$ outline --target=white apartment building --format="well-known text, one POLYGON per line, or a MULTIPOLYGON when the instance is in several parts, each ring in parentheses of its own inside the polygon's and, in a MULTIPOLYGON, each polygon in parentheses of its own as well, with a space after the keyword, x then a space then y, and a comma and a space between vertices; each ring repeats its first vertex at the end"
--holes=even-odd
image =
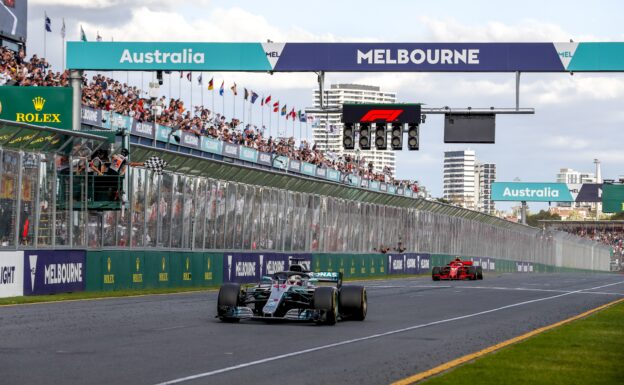
POLYGON ((492 201, 491 190, 492 183, 496 180, 496 165, 493 163, 478 163, 476 157, 475 150, 465 150, 461 151, 447 151, 444 155, 444 186, 443 197, 453 203, 463 207, 476 210, 490 214, 495 214, 495 203, 492 201))
POLYGON ((461 151, 446 151, 444 154, 444 169, 443 176, 444 180, 443 191, 443 197, 454 204, 471 209, 476 209, 478 202, 478 195, 476 167, 476 156, 474 150, 465 150, 461 151))
MULTIPOLYGON (((561 168, 556 175, 556 183, 563 183, 567 184, 574 199, 576 198, 583 183, 597 183, 596 175, 593 173, 577 171, 570 168, 561 168)), ((594 207, 594 204, 584 203, 558 202, 557 207, 594 207)))
MULTIPOLYGON (((364 157, 367 163, 372 161, 375 172, 382 172, 386 165, 392 172, 392 177, 396 176, 395 152, 391 150, 378 151, 374 147, 374 143, 371 150, 359 150, 356 142, 356 150, 344 150, 342 143, 342 132, 341 113, 316 114, 306 110, 306 114, 315 118, 312 129, 315 143, 320 150, 328 151, 337 155, 350 154, 360 158, 364 157)), ((332 84, 329 88, 324 90, 324 103, 326 108, 341 108, 344 103, 396 103, 396 92, 381 91, 380 87, 375 86, 351 84, 332 84)), ((320 109, 320 91, 315 89, 313 94, 314 102, 314 109, 320 109)))

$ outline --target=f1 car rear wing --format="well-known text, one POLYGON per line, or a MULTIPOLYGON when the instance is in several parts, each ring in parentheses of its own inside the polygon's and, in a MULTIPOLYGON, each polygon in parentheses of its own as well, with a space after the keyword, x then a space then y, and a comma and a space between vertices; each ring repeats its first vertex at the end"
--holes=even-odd
POLYGON ((309 278, 315 279, 319 282, 335 282, 339 288, 342 284, 343 280, 343 272, 308 272, 309 278))

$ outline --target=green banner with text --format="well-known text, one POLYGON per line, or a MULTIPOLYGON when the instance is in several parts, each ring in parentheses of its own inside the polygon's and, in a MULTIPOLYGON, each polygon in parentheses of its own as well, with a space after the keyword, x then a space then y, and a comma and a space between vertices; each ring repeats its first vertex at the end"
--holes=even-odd
POLYGON ((0 86, 0 119, 31 124, 64 129, 72 129, 72 89, 67 87, 30 87, 0 86))

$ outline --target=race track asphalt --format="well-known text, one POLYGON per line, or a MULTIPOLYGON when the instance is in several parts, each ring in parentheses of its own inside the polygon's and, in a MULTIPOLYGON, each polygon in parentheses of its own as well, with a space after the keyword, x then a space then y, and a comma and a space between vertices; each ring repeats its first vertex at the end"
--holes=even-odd
POLYGON ((433 282, 427 277, 363 282, 368 291, 369 317, 363 322, 344 322, 331 327, 302 324, 270 324, 248 321, 237 324, 220 323, 215 317, 217 292, 205 292, 0 307, 0 384, 158 384, 175 380, 185 384, 386 384, 535 329, 567 318, 624 296, 624 276, 605 274, 503 274, 486 276, 483 281, 433 282))

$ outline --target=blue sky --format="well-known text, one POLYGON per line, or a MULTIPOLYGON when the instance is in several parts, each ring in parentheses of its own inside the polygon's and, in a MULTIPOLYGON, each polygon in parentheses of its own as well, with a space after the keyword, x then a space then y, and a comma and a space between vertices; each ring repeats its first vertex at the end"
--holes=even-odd
MULTIPOLYGON (((256 1, 240 1, 90 0, 29 0, 29 53, 42 52, 43 11, 47 10, 56 33, 48 35, 48 55, 56 68, 61 66, 59 27, 61 17, 66 17, 69 39, 78 39, 79 24, 83 25, 92 40, 98 30, 105 40, 186 41, 264 41, 268 39, 278 42, 301 41, 396 41, 427 42, 482 41, 487 42, 526 41, 565 42, 572 38, 576 41, 624 41, 622 22, 624 3, 616 1, 575 2, 571 1, 525 1, 521 2, 455 1, 326 1, 300 2, 272 0, 256 1)), ((471 145, 479 160, 498 163, 498 180, 552 181, 562 166, 593 172, 593 158, 603 161, 603 176, 613 178, 624 174, 624 74, 522 74, 521 107, 535 107, 537 113, 532 116, 504 116, 497 119, 497 142, 493 145, 471 145)), ((353 82, 376 85, 397 93, 401 102, 425 102, 428 106, 479 107, 511 107, 514 103, 514 74, 369 74, 328 74, 328 82, 353 82)), ((421 180, 438 197, 442 192, 442 151, 468 148, 464 145, 445 145, 442 140, 442 119, 430 116, 421 131, 421 151, 398 153, 398 177, 421 180)), ((298 108, 310 106, 316 78, 310 74, 204 74, 219 83, 223 80, 266 93, 298 108)), ((183 82, 182 97, 189 99, 190 91, 183 82)), ((173 97, 178 95, 178 83, 174 80, 172 87, 173 97)), ((140 82, 140 74, 132 74, 130 82, 140 82)), ((195 103, 201 96, 196 88, 193 95, 195 103)))

